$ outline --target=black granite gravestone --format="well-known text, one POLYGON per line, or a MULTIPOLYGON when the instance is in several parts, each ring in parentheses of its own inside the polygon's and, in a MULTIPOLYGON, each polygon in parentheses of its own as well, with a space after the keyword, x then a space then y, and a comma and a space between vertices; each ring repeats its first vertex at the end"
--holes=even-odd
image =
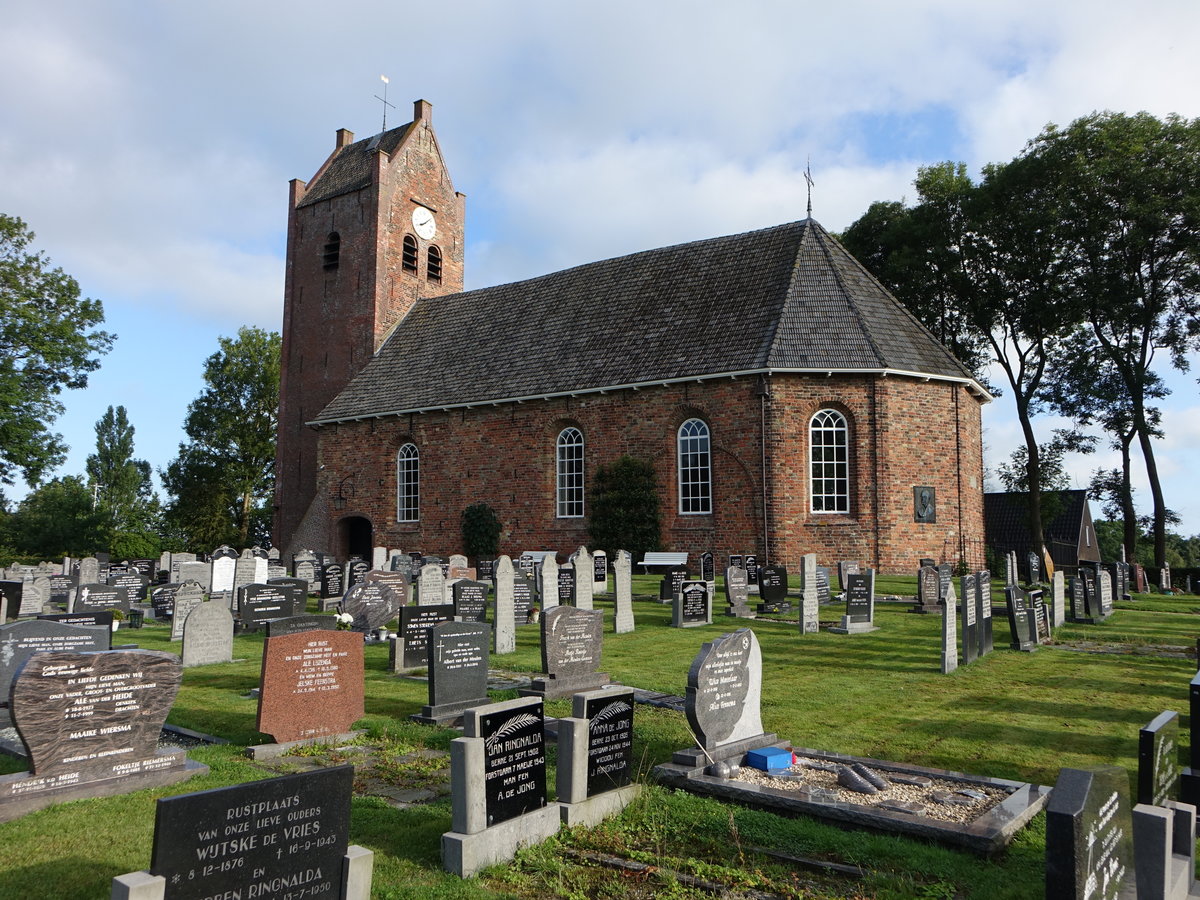
POLYGON ((516 626, 533 624, 530 613, 535 603, 537 594, 535 577, 531 571, 515 570, 513 584, 513 599, 514 619, 516 626))
POLYGON ((1139 731, 1138 758, 1137 802, 1162 807, 1177 798, 1179 779, 1178 751, 1179 747, 1179 717, 1176 711, 1164 711, 1139 731))
POLYGON ((147 589, 150 580, 137 571, 115 575, 110 574, 106 584, 112 587, 120 587, 125 589, 130 602, 135 603, 145 602, 147 589))
POLYGON ((349 588, 343 597, 340 606, 340 612, 353 616, 350 630, 366 635, 393 621, 401 609, 400 599, 388 583, 375 581, 362 581, 349 588))
POLYGON ((359 556, 353 556, 347 562, 345 570, 347 588, 362 583, 367 573, 372 568, 366 560, 359 556))
POLYGON ((748 584, 752 587, 756 587, 759 583, 759 566, 757 556, 753 554, 747 554, 745 557, 745 562, 744 566, 746 570, 748 584))
POLYGON ((342 898, 342 868, 348 845, 354 766, 344 765, 157 800, 150 873, 165 878, 164 900, 208 900, 212 898, 342 898))
POLYGON ((109 642, 108 646, 101 647, 95 649, 111 649, 111 642, 113 615, 111 611, 97 611, 87 613, 41 614, 36 619, 71 625, 93 628, 99 633, 104 635, 109 642))
POLYGON ((582 718, 588 721, 587 794, 590 797, 632 783, 632 750, 634 703, 630 692, 611 696, 581 697, 584 706, 582 718))
POLYGON ((688 576, 688 572, 686 566, 676 566, 671 568, 660 584, 660 593, 659 598, 661 602, 670 603, 680 591, 684 582, 688 576))
POLYGON ((593 580, 594 584, 603 584, 607 585, 608 573, 608 558, 606 553, 598 551, 593 555, 593 580))
POLYGON ((816 569, 816 583, 818 604, 822 604, 831 602, 830 571, 828 567, 822 567, 818 566, 816 569))
POLYGON ((706 624, 711 621, 710 598, 707 582, 689 580, 684 582, 679 594, 674 598, 673 623, 676 627, 693 627, 706 624))
POLYGON ((1036 631, 1032 628, 1033 622, 1024 591, 1014 585, 1005 588, 1011 637, 1011 648, 1015 650, 1030 652, 1037 648, 1036 631))
POLYGON ((1038 584, 1041 580, 1041 565, 1039 556, 1036 552, 1030 551, 1026 556, 1028 584, 1038 584))
POLYGON ((238 588, 238 614, 243 630, 253 632, 267 621, 294 616, 298 593, 292 586, 260 584, 246 584, 238 588))
POLYGON ((758 607, 758 614, 784 614, 790 610, 790 605, 787 600, 787 592, 788 588, 786 568, 781 565, 769 564, 760 568, 759 573, 759 590, 761 602, 758 607))
POLYGON ((546 805, 544 718, 542 703, 537 701, 491 712, 480 712, 478 734, 485 742, 484 765, 484 793, 487 825, 491 826, 542 808, 546 805))
POLYGON ((151 593, 151 604, 155 619, 164 620, 173 616, 175 595, 181 585, 174 583, 157 586, 151 593))
POLYGON ((1039 589, 1029 591, 1027 597, 1026 604, 1030 622, 1030 628, 1035 640, 1039 644, 1049 643, 1051 637, 1047 610, 1044 600, 1044 591, 1039 589))
POLYGON ((487 618, 488 592, 489 588, 487 583, 482 581, 474 581, 463 579, 453 583, 452 587, 453 603, 455 610, 455 616, 464 621, 484 622, 487 618))
POLYGON ((8 705, 10 687, 20 668, 34 653, 67 651, 84 652, 108 650, 111 644, 111 630, 106 634, 97 628, 39 619, 21 620, 0 626, 0 705, 8 705))
POLYGON ((728 557, 728 567, 745 568, 745 561, 743 555, 737 554, 733 554, 728 557))
POLYGON ((558 569, 558 588, 557 599, 559 604, 569 605, 573 605, 575 601, 575 583, 576 573, 572 567, 564 565, 558 569))
POLYGON ((694 736, 701 748, 711 754, 719 748, 763 735, 760 710, 762 669, 761 654, 756 637, 750 629, 743 628, 704 644, 689 670, 685 711, 694 736))
POLYGON ((846 618, 851 623, 870 623, 872 619, 872 612, 873 600, 870 587, 870 578, 866 575, 848 572, 845 576, 844 589, 846 596, 846 618))
POLYGON ((1069 580, 1070 613, 1069 618, 1071 622, 1085 622, 1088 618, 1086 604, 1084 583, 1082 577, 1076 576, 1069 580))
POLYGON ((79 612, 119 609, 123 613, 128 613, 130 608, 130 599, 126 588, 94 583, 79 585, 72 611, 79 612))
POLYGON ((341 597, 345 593, 344 576, 344 570, 342 565, 332 560, 323 564, 320 569, 320 596, 324 599, 341 597))
POLYGON ((491 628, 487 623, 473 622, 443 622, 428 629, 427 647, 428 687, 428 703, 420 713, 411 716, 412 720, 425 724, 444 724, 460 718, 464 710, 474 706, 482 706, 488 704, 487 679, 491 628))
POLYGON ((977 602, 976 600, 978 633, 979 639, 979 656, 992 652, 994 646, 993 635, 992 582, 990 571, 984 570, 976 574, 977 602))
MULTIPOLYGON (((437 604, 433 605, 400 607, 399 633, 403 644, 403 655, 401 665, 393 667, 414 668, 426 665, 429 629, 436 625, 453 620, 454 613, 453 604, 437 604)), ((393 641, 392 647, 393 653, 396 648, 393 641)))
POLYGON ((700 579, 707 582, 715 582, 715 559, 714 554, 710 551, 706 551, 700 555, 700 579))
POLYGON ((978 657, 981 643, 979 632, 978 613, 978 594, 975 575, 969 573, 960 577, 960 622, 962 653, 962 660, 964 665, 971 663, 978 657))
POLYGON ((1114 766, 1090 771, 1062 768, 1046 808, 1045 896, 1057 900, 1135 900, 1136 894, 1133 872, 1132 822, 1128 793, 1130 784, 1124 768, 1114 766))

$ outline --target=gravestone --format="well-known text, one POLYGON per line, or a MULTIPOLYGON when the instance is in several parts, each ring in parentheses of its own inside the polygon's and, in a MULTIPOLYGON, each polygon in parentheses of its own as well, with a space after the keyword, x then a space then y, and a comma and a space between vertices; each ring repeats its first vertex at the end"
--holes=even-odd
POLYGON ((353 556, 347 561, 346 570, 347 587, 352 587, 362 583, 372 566, 360 556, 353 556))
POLYGON ((1191 679, 1189 686, 1189 765, 1182 770, 1180 782, 1180 799, 1185 803, 1200 808, 1200 673, 1191 679))
POLYGON ((320 579, 316 564, 315 554, 310 550, 300 550, 292 556, 292 576, 308 581, 309 587, 309 593, 316 593, 320 588, 320 579))
POLYGON ((194 608, 188 615, 184 627, 181 658, 183 667, 223 663, 232 661, 234 621, 231 612, 221 604, 207 601, 194 608))
POLYGON ((10 694, 12 718, 30 763, 30 772, 0 776, 0 821, 7 821, 35 809, 66 800, 104 796, 173 783, 207 771, 207 767, 188 761, 184 750, 158 750, 158 738, 181 682, 182 666, 173 654, 142 650, 111 650, 100 652, 52 651, 29 656, 13 681, 10 694))
POLYGON ((180 585, 176 584, 163 584, 151 591, 150 601, 154 618, 161 621, 173 617, 175 597, 180 585))
POLYGON ((597 550, 593 555, 593 592, 607 593, 608 589, 608 557, 606 552, 602 550, 597 550))
POLYGON ((801 570, 801 597, 799 623, 801 634, 817 633, 819 629, 819 607, 816 558, 816 554, 806 554, 802 557, 801 570))
POLYGON ((1132 822, 1128 794, 1128 776, 1123 768, 1112 766, 1089 771, 1067 768, 1061 770, 1046 807, 1045 897, 1065 900, 1136 900, 1133 872, 1132 822))
POLYGON ((403 606, 399 611, 399 626, 398 638, 391 643, 390 670, 397 672, 424 667, 427 663, 428 634, 431 628, 442 623, 452 621, 454 616, 454 604, 403 606))
POLYGON ((569 562, 558 568, 557 599, 558 604, 567 605, 574 605, 576 584, 575 570, 569 562))
POLYGON ((178 576, 172 580, 178 583, 194 581, 206 592, 210 591, 211 579, 211 564, 197 561, 186 561, 179 564, 178 571, 178 576))
POLYGON ((519 690, 523 696, 540 696, 547 699, 555 699, 568 696, 578 691, 598 689, 609 683, 609 676, 598 671, 601 661, 603 642, 603 613, 599 610, 586 611, 562 606, 553 608, 543 613, 541 621, 541 640, 542 674, 532 680, 531 687, 519 690))
POLYGON ((10 579, 1 579, 0 584, 0 625, 11 617, 15 618, 20 610, 23 590, 23 581, 10 579))
POLYGON ((372 551, 371 568, 381 570, 386 568, 389 560, 389 555, 387 547, 374 547, 372 551))
POLYGON ((413 560, 409 555, 396 553, 392 556, 390 566, 390 571, 406 575, 411 584, 413 572, 413 560))
MULTIPOLYGON (((113 614, 109 611, 98 611, 89 613, 74 614, 70 613, 54 614, 42 614, 36 618, 41 620, 85 627, 93 629, 104 638, 103 644, 99 647, 87 649, 102 650, 111 649, 111 637, 113 633, 113 614)), ((0 694, 0 698, 6 698, 6 693, 0 694)), ((0 707, 6 704, 0 702, 0 707)))
POLYGON ((1101 617, 1106 618, 1113 613, 1113 591, 1110 573, 1102 568, 1097 567, 1096 576, 1097 589, 1101 617))
POLYGON ((232 591, 234 587, 234 578, 236 562, 238 555, 231 547, 223 546, 212 553, 209 587, 210 592, 232 591))
POLYGON ((1036 627, 1026 594, 1019 586, 1013 585, 1005 588, 1012 649, 1030 653, 1037 649, 1037 636, 1036 627))
POLYGON ((387 583, 374 581, 360 583, 351 587, 344 595, 339 606, 339 612, 353 616, 353 621, 350 625, 350 631, 363 635, 369 635, 377 629, 393 621, 401 608, 399 597, 387 583))
POLYGON ((492 559, 481 559, 477 561, 476 569, 477 571, 477 580, 486 581, 492 581, 494 578, 496 560, 492 559))
POLYGON ((108 586, 124 588, 131 603, 145 603, 149 580, 141 574, 134 572, 110 575, 107 581, 108 586))
POLYGON ((407 575, 398 572, 379 570, 372 570, 367 573, 364 579, 364 583, 379 583, 387 585, 396 596, 400 606, 409 605, 411 590, 411 581, 407 575))
POLYGON ((1033 551, 1029 551, 1026 558, 1027 566, 1028 584, 1039 584, 1041 581, 1041 562, 1038 554, 1033 551))
POLYGON ((340 598, 346 591, 344 568, 341 564, 331 560, 323 564, 319 569, 320 577, 320 595, 322 599, 340 598))
POLYGON ((840 590, 844 592, 848 589, 848 576, 855 575, 861 574, 860 562, 855 561, 839 561, 837 567, 840 590))
POLYGON ((171 635, 170 640, 182 640, 185 621, 189 613, 205 599, 203 590, 198 583, 189 581, 180 585, 175 592, 171 635))
POLYGON ((841 621, 840 625, 829 629, 831 633, 848 634, 865 633, 877 630, 873 623, 875 571, 869 568, 866 573, 847 573, 845 585, 846 612, 841 621))
POLYGON ((234 569, 231 587, 235 595, 242 586, 254 583, 266 583, 266 570, 265 559, 261 560, 249 549, 245 549, 234 562, 234 569))
POLYGON ((1178 800, 1179 774, 1178 754, 1179 748, 1179 715, 1173 711, 1164 711, 1139 731, 1138 756, 1137 803, 1163 807, 1170 801, 1178 800))
POLYGON ((256 631, 259 626, 270 620, 292 616, 303 610, 303 596, 292 585, 248 584, 240 589, 237 602, 238 616, 242 628, 247 631, 256 631))
POLYGON ((936 567, 929 565, 923 565, 917 572, 917 593, 915 605, 911 611, 920 614, 940 614, 942 610, 938 594, 939 586, 939 576, 936 567))
POLYGON ((1018 581, 1018 577, 1014 552, 1008 552, 1005 556, 1005 586, 1007 587, 1016 585, 1018 581))
POLYGON ((761 690, 762 668, 761 652, 753 630, 742 628, 704 644, 689 670, 685 702, 686 715, 699 748, 674 753, 673 762, 694 766, 727 759, 739 760, 747 751, 774 744, 776 735, 763 733, 761 715, 761 690))
POLYGON ((672 623, 673 627, 697 627, 711 623, 711 596, 707 582, 692 580, 684 581, 680 592, 673 601, 673 611, 672 623))
POLYGON ((268 621, 265 625, 265 632, 267 639, 292 634, 314 631, 330 631, 337 630, 334 617, 326 615, 316 615, 302 614, 268 621))
POLYGON ((93 583, 82 583, 77 590, 75 600, 71 612, 87 612, 103 610, 119 610, 124 614, 128 614, 130 607, 130 599, 126 588, 93 583))
POLYGON ((515 652, 516 647, 515 632, 515 613, 513 593, 514 573, 512 561, 507 555, 502 555, 497 562, 495 568, 495 587, 494 636, 493 653, 498 655, 515 652))
POLYGON ((831 602, 832 598, 830 583, 830 569, 827 567, 817 566, 815 579, 816 583, 817 595, 818 604, 826 604, 831 602))
POLYGON ((558 572, 559 568, 554 554, 546 554, 540 562, 540 579, 537 585, 538 593, 543 615, 552 608, 558 605, 559 599, 559 585, 558 572))
POLYGON ((487 705, 488 647, 491 636, 491 627, 484 622, 443 622, 429 629, 427 642, 428 704, 420 712, 409 717, 420 724, 440 725, 449 724, 461 718, 467 708, 487 705))
POLYGON ((750 608, 748 604, 748 584, 747 575, 744 569, 739 567, 733 567, 726 570, 725 577, 725 591, 727 603, 726 615, 744 618, 755 618, 756 614, 750 608))
POLYGON ((23 579, 23 586, 21 596, 21 604, 16 613, 21 617, 36 616, 42 613, 49 602, 50 594, 50 586, 48 577, 44 576, 37 577, 27 577, 23 579))
POLYGON ((1200 896, 1200 883, 1195 882, 1196 860, 1196 808, 1189 805, 1168 800, 1163 807, 1141 804, 1135 805, 1132 815, 1136 893, 1139 900, 1154 898, 1158 900, 1188 900, 1200 896))
POLYGON ((754 593, 759 583, 759 566, 757 556, 753 554, 748 554, 745 556, 744 567, 746 570, 749 589, 754 593))
POLYGON ((50 602, 65 609, 71 608, 73 603, 78 582, 72 575, 53 575, 49 577, 50 589, 50 602))
POLYGON ((963 666, 969 664, 978 657, 981 643, 979 632, 977 598, 976 575, 969 573, 960 577, 960 587, 961 597, 960 601, 962 657, 963 666))
POLYGON ((467 878, 488 866, 510 860, 519 848, 546 839, 557 832, 561 822, 558 804, 547 804, 543 703, 539 698, 523 698, 469 709, 464 714, 464 736, 451 742, 451 776, 452 830, 442 835, 442 857, 444 869, 467 878))
POLYGON ((956 670, 958 666, 957 611, 957 602, 952 582, 943 596, 943 611, 941 625, 942 648, 941 665, 941 674, 948 674, 956 670))
POLYGON ((688 572, 686 566, 673 566, 667 573, 661 581, 659 599, 663 603, 672 603, 682 589, 683 584, 688 578, 688 572))
POLYGON ((710 551, 706 551, 700 555, 700 579, 707 582, 715 582, 715 555, 710 551))
POLYGON ((351 631, 309 631, 272 637, 266 641, 262 659, 261 687, 255 728, 280 744, 348 733, 353 723, 364 716, 364 643, 361 635, 351 631))
POLYGON ((979 655, 981 656, 991 652, 994 648, 993 633, 992 585, 990 570, 984 570, 976 574, 976 597, 977 621, 979 640, 979 655))
POLYGON ((1049 608, 1051 629, 1061 626, 1066 621, 1065 606, 1065 577, 1063 571, 1056 571, 1051 580, 1051 602, 1049 608))
POLYGON ((1031 621, 1031 629, 1035 636, 1037 644, 1046 644, 1050 642, 1051 638, 1047 606, 1044 602, 1044 590, 1038 589, 1029 591, 1027 598, 1027 605, 1031 621))
POLYGON ((759 573, 759 592, 761 601, 757 609, 759 615, 783 615, 790 612, 790 605, 787 599, 788 584, 787 579, 787 569, 781 565, 769 564, 760 568, 759 573))
MULTIPOLYGON (((462 554, 450 554, 447 564, 451 572, 464 573, 468 568, 468 560, 466 556, 462 554)), ((469 577, 464 574, 460 574, 456 577, 469 577)))
POLYGON ((577 608, 587 610, 594 609, 594 579, 593 558, 585 546, 580 546, 575 554, 572 570, 574 581, 573 588, 574 604, 577 608))
POLYGON ((101 629, 40 619, 24 619, 0 626, 0 707, 8 707, 10 688, 18 672, 28 659, 36 653, 53 652, 73 652, 78 653, 108 650, 111 643, 111 629, 106 635, 101 629))
MULTIPOLYGON (((211 900, 215 898, 365 898, 370 894, 372 851, 348 845, 354 768, 345 765, 160 799, 156 802, 154 839, 149 874, 164 880, 163 900, 211 900)), ((113 897, 142 895, 117 893, 117 882, 137 883, 130 875, 114 879, 113 897)))
POLYGON ((445 605, 448 601, 445 576, 439 564, 428 564, 420 567, 419 574, 417 601, 419 605, 445 605))
POLYGON ((455 616, 463 621, 484 622, 487 617, 488 586, 485 582, 462 579, 453 583, 452 588, 453 603, 455 610, 455 616))
POLYGON ((618 550, 614 564, 614 589, 615 595, 614 632, 619 634, 633 632, 635 628, 635 623, 632 607, 632 558, 630 552, 623 550, 618 550))
POLYGON ((78 583, 98 583, 100 580, 100 572, 99 561, 94 557, 86 557, 79 560, 79 569, 77 573, 78 583))
POLYGON ((633 691, 616 689, 576 693, 572 699, 572 716, 559 719, 558 735, 557 795, 560 802, 564 825, 591 827, 623 808, 639 793, 640 787, 632 784, 633 768, 633 721, 635 705, 633 691))
POLYGON ((526 571, 514 571, 513 588, 514 620, 517 626, 533 624, 532 612, 536 606, 536 578, 534 574, 526 571))

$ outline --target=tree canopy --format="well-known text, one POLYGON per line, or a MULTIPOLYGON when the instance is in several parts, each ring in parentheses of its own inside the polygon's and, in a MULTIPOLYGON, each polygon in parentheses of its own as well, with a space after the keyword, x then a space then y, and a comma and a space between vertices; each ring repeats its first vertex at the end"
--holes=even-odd
POLYGON ((43 253, 30 249, 35 236, 21 219, 0 213, 0 481, 10 485, 18 472, 32 485, 65 460, 66 449, 61 436, 50 429, 64 408, 58 397, 62 390, 86 387, 88 373, 99 367, 99 356, 109 350, 114 337, 94 327, 105 321, 101 302, 81 297, 78 283, 60 268, 54 268, 43 253))
POLYGON ((102 516, 107 534, 106 548, 116 557, 124 559, 157 555, 160 542, 157 535, 159 505, 153 491, 150 463, 134 458, 134 428, 128 421, 125 406, 109 407, 96 425, 96 452, 87 458, 86 468, 97 512, 102 516))
POLYGON ((170 498, 165 515, 168 536, 194 549, 208 550, 225 543, 243 547, 267 539, 270 525, 270 505, 274 488, 274 470, 279 389, 281 340, 278 333, 242 326, 236 338, 220 337, 220 349, 206 360, 204 374, 205 388, 189 406, 184 428, 189 440, 180 445, 180 454, 160 474, 170 498))

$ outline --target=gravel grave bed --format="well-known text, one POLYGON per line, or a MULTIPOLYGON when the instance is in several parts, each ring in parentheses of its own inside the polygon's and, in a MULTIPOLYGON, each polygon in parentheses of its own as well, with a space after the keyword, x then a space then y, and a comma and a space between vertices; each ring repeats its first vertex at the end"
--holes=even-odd
POLYGON ((890 784, 874 794, 865 794, 845 788, 838 783, 837 765, 806 757, 798 757, 794 765, 778 774, 773 774, 743 766, 733 780, 784 791, 800 791, 820 788, 835 795, 838 802, 867 807, 880 807, 890 802, 915 802, 923 806, 925 818, 966 824, 1004 801, 1010 795, 1007 791, 987 785, 929 777, 930 785, 901 784, 891 780, 887 771, 874 770, 890 784), (953 803, 938 799, 934 796, 952 795, 953 803))

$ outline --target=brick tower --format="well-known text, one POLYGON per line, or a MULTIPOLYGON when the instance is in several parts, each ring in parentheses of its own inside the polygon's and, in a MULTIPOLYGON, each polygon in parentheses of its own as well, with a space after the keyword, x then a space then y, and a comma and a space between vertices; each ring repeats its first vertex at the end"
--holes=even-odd
MULTIPOLYGON (((418 299, 460 292, 463 285, 464 195, 455 192, 431 123, 431 104, 417 100, 412 122, 357 142, 350 131, 338 129, 334 150, 309 183, 297 180, 290 182, 273 541, 286 554, 301 546, 327 550, 327 504, 337 504, 340 498, 317 496, 317 433, 307 426, 363 367, 418 299)), ((360 535, 356 543, 370 545, 369 535, 360 535)))

